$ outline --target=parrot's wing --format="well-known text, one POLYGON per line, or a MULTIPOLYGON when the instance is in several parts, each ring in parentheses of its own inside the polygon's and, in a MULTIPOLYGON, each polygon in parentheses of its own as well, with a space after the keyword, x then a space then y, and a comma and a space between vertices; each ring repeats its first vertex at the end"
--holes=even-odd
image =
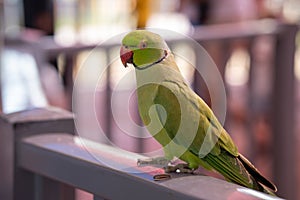
MULTIPOLYGON (((188 87, 184 81, 181 82, 177 80, 176 82, 168 80, 166 80, 158 86, 156 97, 154 100, 154 104, 159 104, 166 109, 168 116, 164 126, 171 139, 175 138, 175 142, 187 147, 193 152, 198 155, 200 150, 207 153, 204 147, 213 152, 210 152, 216 155, 220 153, 220 146, 232 155, 236 157, 238 156, 238 151, 231 138, 223 128, 210 109, 201 98, 188 87), (184 138, 181 137, 180 140, 176 141, 176 135, 180 132, 179 128, 180 123, 184 128, 184 138), (197 130, 189 130, 195 123, 197 126, 197 130), (188 121, 184 121, 184 115, 187 115, 188 121), (193 137, 193 141, 191 144, 191 140, 188 136, 193 137), (202 149, 200 149, 204 140, 205 140, 202 149), (185 127, 183 123, 187 124, 185 127)), ((157 112, 160 116, 160 111, 157 112)))
POLYGON ((211 166, 220 173, 227 179, 233 182, 252 188, 261 190, 262 186, 256 182, 259 182, 273 190, 276 191, 276 187, 272 183, 262 176, 260 172, 247 160, 242 155, 238 153, 237 149, 231 138, 218 121, 210 109, 201 98, 188 87, 185 82, 166 80, 159 85, 157 89, 157 93, 153 103, 161 105, 157 111, 158 115, 162 117, 161 121, 166 132, 173 141, 179 145, 183 146, 194 154, 202 158, 211 166), (182 116, 186 110, 189 117, 189 125, 184 128, 183 137, 177 138, 177 134, 180 134, 180 125, 184 119, 182 116), (192 135, 193 141, 189 140, 190 134, 189 129, 190 125, 195 123, 199 125, 196 135, 192 135), (204 148, 204 153, 208 148, 209 152, 202 156, 200 154, 203 146, 204 148))

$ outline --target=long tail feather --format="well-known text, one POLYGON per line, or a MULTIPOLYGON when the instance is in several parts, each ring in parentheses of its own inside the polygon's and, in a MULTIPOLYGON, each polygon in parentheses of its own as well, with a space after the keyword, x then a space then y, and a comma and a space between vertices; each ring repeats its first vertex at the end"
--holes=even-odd
POLYGON ((277 189, 275 185, 269 181, 264 177, 261 174, 244 156, 240 155, 236 158, 224 150, 222 150, 220 154, 217 156, 209 154, 204 158, 204 160, 227 179, 227 180, 243 186, 257 190, 269 194, 274 195, 273 190, 275 193, 277 189))
POLYGON ((243 155, 239 154, 238 158, 242 163, 248 172, 256 181, 272 190, 272 191, 276 192, 277 190, 276 186, 271 182, 264 177, 251 163, 250 161, 246 159, 243 155))

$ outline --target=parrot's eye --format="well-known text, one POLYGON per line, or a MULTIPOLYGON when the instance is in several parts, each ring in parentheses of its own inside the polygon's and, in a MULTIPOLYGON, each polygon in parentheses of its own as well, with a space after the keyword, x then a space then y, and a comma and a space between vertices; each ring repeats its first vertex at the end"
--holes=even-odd
POLYGON ((140 44, 140 48, 146 48, 147 46, 147 45, 146 41, 142 41, 140 44))

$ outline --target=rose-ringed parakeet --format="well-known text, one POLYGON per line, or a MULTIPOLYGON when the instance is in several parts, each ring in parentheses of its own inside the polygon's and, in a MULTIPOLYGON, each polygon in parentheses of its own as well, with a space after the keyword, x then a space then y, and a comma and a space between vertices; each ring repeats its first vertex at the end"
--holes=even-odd
POLYGON ((212 111, 202 99, 187 85, 176 64, 173 55, 165 42, 160 35, 151 32, 146 30, 136 30, 129 33, 123 38, 120 53, 121 60, 124 66, 131 63, 135 68, 137 85, 138 107, 141 118, 150 133, 163 147, 166 159, 171 160, 176 157, 187 163, 189 169, 196 169, 201 166, 209 170, 215 170, 224 176, 226 180, 236 183, 243 186, 268 193, 276 192, 276 186, 268 180, 242 155, 238 151, 236 146, 229 135, 217 119, 212 111))

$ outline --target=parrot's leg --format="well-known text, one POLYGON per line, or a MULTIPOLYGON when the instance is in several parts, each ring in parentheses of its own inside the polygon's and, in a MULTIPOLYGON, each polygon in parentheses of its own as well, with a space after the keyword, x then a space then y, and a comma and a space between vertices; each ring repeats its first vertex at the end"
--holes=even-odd
POLYGON ((171 161, 164 157, 153 157, 155 158, 139 159, 137 161, 137 165, 140 166, 155 166, 164 167, 169 165, 171 161))
POLYGON ((196 170, 189 168, 189 164, 184 163, 180 163, 178 164, 173 166, 171 165, 164 167, 166 173, 176 172, 177 173, 183 173, 194 174, 194 171, 196 170))

